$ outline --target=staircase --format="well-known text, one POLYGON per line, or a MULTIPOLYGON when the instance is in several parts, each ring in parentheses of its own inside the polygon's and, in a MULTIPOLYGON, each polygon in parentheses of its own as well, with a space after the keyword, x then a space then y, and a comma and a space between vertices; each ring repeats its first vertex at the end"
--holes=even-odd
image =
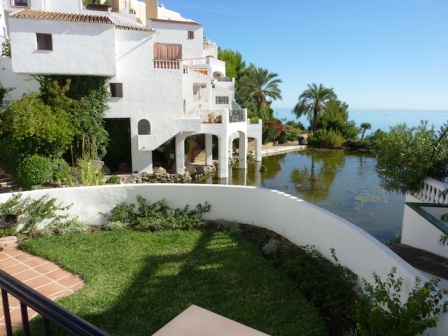
POLYGON ((4 172, 4 171, 0 169, 0 193, 6 193, 11 192, 18 191, 20 188, 19 184, 8 174, 4 172))

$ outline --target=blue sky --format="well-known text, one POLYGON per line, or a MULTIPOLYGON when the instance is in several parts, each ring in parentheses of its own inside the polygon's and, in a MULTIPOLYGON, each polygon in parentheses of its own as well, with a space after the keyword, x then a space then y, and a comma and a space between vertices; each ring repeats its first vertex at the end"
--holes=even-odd
POLYGON ((204 0, 158 0, 167 8, 181 13, 183 17, 197 21, 203 25, 206 36, 221 47, 239 51, 245 61, 267 69, 278 74, 283 81, 281 85, 283 100, 272 103, 274 107, 293 107, 309 83, 319 83, 334 89, 339 98, 349 104, 350 108, 448 110, 448 0, 290 0, 286 1, 242 0, 209 1, 204 0))

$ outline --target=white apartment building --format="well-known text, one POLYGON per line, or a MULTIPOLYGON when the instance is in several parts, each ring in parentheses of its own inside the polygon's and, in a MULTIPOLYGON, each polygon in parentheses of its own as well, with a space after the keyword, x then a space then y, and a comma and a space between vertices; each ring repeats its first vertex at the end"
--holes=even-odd
POLYGON ((75 75, 90 75, 107 77, 110 88, 109 108, 103 118, 128 120, 132 158, 132 172, 153 172, 153 152, 167 141, 174 138, 176 146, 176 173, 183 173, 185 168, 185 139, 192 134, 205 134, 206 164, 212 164, 212 135, 218 136, 218 176, 223 178, 229 175, 228 163, 233 139, 239 138, 239 169, 247 168, 247 137, 255 138, 257 144, 256 159, 261 162, 261 124, 251 125, 247 118, 247 112, 239 107, 234 100, 234 80, 226 78, 225 63, 217 59, 217 46, 204 38, 202 25, 158 5, 157 0, 111 0, 112 6, 100 5, 83 6, 82 0, 1 0, 1 33, 0 42, 10 39, 12 58, 0 57, 0 82, 2 86, 15 88, 6 101, 20 99, 24 93, 38 90, 38 85, 32 76, 44 74, 75 75))

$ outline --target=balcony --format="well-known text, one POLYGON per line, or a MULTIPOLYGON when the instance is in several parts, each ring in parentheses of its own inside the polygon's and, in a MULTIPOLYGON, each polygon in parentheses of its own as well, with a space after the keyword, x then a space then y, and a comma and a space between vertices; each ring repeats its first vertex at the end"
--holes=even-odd
POLYGON ((200 118, 202 124, 225 124, 241 122, 246 122, 247 118, 247 109, 242 109, 238 110, 238 109, 202 110, 198 109, 196 111, 196 117, 200 118))
POLYGON ((154 60, 154 69, 176 70, 179 70, 180 68, 180 61, 174 60, 154 60))

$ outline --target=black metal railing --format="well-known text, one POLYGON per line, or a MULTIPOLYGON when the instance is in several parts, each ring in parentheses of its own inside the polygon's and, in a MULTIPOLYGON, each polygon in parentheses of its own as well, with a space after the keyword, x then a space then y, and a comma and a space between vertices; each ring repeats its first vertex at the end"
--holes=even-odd
POLYGON ((20 305, 22 320, 22 325, 25 335, 31 335, 30 331, 30 327, 27 309, 28 307, 32 309, 42 316, 43 320, 45 335, 51 335, 51 323, 57 325, 69 335, 90 336, 107 336, 108 334, 44 296, 18 280, 0 269, 0 284, 6 330, 7 336, 12 336, 13 334, 8 296, 8 293, 20 301, 20 305))

